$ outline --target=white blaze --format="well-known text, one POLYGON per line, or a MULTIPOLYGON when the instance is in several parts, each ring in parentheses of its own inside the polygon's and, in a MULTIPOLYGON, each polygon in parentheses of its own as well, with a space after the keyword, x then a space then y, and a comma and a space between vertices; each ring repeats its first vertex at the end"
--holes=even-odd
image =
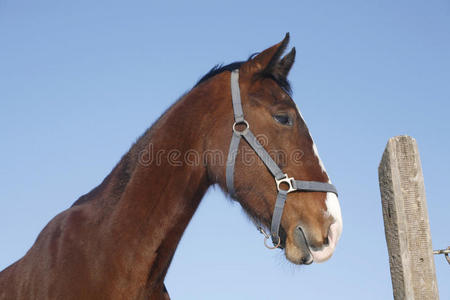
POLYGON ((338 200, 337 196, 333 193, 327 193, 326 203, 327 209, 327 213, 333 217, 335 221, 330 227, 329 236, 328 235, 329 244, 325 247, 318 251, 310 250, 313 257, 313 261, 317 263, 323 262, 329 259, 332 255, 338 242, 342 232, 343 226, 340 206, 338 200))
MULTIPOLYGON (((333 193, 327 192, 326 203, 327 210, 326 214, 333 217, 335 221, 330 227, 329 238, 328 236, 329 245, 318 251, 310 250, 312 255, 315 262, 319 263, 328 260, 332 255, 339 240, 342 233, 343 228, 343 224, 340 205, 337 196, 333 193)), ((327 174, 326 170, 322 161, 318 153, 317 148, 313 140, 313 152, 316 157, 323 172, 327 174)), ((297 105, 297 109, 300 115, 304 122, 304 119, 297 105)), ((331 183, 331 179, 327 182, 331 183)))
MULTIPOLYGON (((324 173, 327 173, 323 163, 318 153, 318 151, 316 145, 313 140, 313 150, 314 154, 317 158, 319 162, 319 164, 321 168, 324 173)), ((329 182, 330 183, 331 183, 330 179, 329 182)))

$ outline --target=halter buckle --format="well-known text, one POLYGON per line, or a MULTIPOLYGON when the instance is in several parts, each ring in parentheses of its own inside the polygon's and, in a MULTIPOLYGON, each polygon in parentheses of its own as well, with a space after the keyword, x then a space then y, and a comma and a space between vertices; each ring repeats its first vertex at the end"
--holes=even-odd
POLYGON ((295 189, 294 184, 295 181, 293 177, 288 177, 288 175, 284 173, 284 177, 280 179, 277 179, 275 178, 276 183, 278 192, 282 190, 287 192, 288 193, 295 191, 296 191, 296 187, 295 189), (288 189, 282 189, 281 186, 284 183, 288 185, 288 189))

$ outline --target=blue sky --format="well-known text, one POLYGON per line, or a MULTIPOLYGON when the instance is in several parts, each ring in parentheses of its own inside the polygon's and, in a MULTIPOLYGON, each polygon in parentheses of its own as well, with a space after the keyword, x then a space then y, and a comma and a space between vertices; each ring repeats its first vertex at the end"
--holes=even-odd
MULTIPOLYGON (((20 1, 0 0, 0 270, 20 258, 32 244, 40 231, 51 218, 68 207, 80 196, 99 184, 139 135, 157 119, 161 113, 215 64, 245 59, 250 55, 280 41, 286 32, 291 32, 291 45, 297 48, 297 60, 290 76, 295 99, 307 122, 329 174, 339 190, 344 222, 343 236, 333 258, 324 264, 301 267, 290 265, 279 251, 264 249, 262 237, 247 219, 238 204, 228 201, 218 189, 210 189, 183 237, 166 279, 166 285, 173 299, 274 299, 279 298, 392 299, 387 250, 384 235, 377 172, 378 164, 388 138, 400 134, 412 135, 417 139, 423 166, 434 249, 449 246, 448 220, 450 205, 447 188, 450 180, 450 1, 244 1, 20 1)), ((450 299, 450 268, 442 257, 435 257, 441 299, 450 299)))

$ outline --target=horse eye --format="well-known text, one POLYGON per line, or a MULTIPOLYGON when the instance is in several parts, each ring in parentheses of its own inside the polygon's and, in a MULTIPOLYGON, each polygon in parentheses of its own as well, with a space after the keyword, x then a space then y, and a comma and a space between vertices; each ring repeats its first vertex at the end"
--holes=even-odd
POLYGON ((274 119, 279 123, 283 125, 292 125, 292 122, 289 116, 284 114, 282 115, 274 115, 274 119))

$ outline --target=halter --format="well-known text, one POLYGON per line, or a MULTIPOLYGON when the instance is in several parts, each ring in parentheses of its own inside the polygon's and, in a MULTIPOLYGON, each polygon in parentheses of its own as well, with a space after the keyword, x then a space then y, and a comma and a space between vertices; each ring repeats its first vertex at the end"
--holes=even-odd
POLYGON ((234 117, 235 121, 232 128, 233 132, 228 153, 226 171, 226 182, 228 191, 233 197, 235 193, 234 186, 234 173, 236 158, 240 141, 242 136, 256 153, 274 177, 278 193, 272 218, 271 229, 271 236, 274 247, 269 247, 266 242, 269 237, 260 226, 259 229, 265 236, 264 244, 270 249, 274 249, 280 246, 281 240, 279 236, 279 229, 285 203, 288 193, 299 191, 300 192, 331 192, 337 195, 337 191, 334 185, 322 182, 297 180, 283 172, 269 154, 259 142, 250 129, 249 123, 245 120, 241 102, 239 83, 239 69, 231 71, 231 88, 234 117), (238 130, 237 125, 245 125, 244 130, 238 130))

